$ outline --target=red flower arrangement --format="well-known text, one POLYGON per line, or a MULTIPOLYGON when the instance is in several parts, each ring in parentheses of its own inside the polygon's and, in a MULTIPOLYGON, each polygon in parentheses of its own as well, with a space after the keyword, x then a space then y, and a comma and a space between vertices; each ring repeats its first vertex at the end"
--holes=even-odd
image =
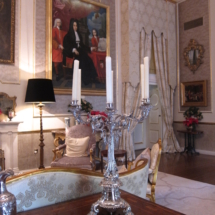
POLYGON ((0 110, 0 116, 2 113, 1 108, 0 110))
POLYGON ((188 118, 187 117, 185 121, 183 121, 184 125, 188 126, 187 127, 191 126, 195 124, 198 124, 199 120, 198 122, 198 119, 191 117, 188 118))
POLYGON ((190 107, 184 112, 183 116, 185 117, 185 121, 183 121, 183 124, 186 126, 188 130, 191 130, 195 131, 196 129, 196 125, 198 124, 199 120, 201 120, 203 117, 202 113, 198 110, 200 109, 196 107, 190 107))
MULTIPOLYGON (((105 112, 95 111, 91 111, 91 113, 89 114, 94 115, 99 115, 107 117, 107 114, 105 112)), ((102 118, 103 120, 105 119, 103 118, 102 118)))

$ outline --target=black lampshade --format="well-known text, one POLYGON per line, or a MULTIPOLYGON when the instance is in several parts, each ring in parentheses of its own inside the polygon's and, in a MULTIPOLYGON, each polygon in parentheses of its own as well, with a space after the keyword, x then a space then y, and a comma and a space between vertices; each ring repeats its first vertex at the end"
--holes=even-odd
POLYGON ((52 80, 48 79, 29 79, 28 82, 26 93, 25 102, 38 103, 40 102, 45 103, 50 103, 55 102, 55 97, 53 87, 52 80))

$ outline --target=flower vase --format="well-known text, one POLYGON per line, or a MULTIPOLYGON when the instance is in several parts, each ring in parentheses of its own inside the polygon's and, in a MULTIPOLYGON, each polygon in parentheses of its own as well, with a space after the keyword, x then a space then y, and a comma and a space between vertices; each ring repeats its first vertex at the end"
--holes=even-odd
POLYGON ((196 124, 191 124, 193 125, 187 126, 187 130, 190 131, 195 131, 196 129, 196 124))
POLYGON ((191 125, 189 126, 187 126, 187 130, 191 132, 193 130, 193 126, 191 125))

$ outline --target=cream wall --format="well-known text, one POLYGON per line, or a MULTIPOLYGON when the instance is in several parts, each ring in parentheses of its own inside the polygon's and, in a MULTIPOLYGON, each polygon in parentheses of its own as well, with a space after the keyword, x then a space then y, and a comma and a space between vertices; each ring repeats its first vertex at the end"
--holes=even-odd
MULTIPOLYGON (((153 29, 155 33, 158 37, 163 33, 165 38, 168 39, 168 50, 169 72, 169 83, 174 90, 176 86, 177 65, 176 38, 176 4, 167 1, 161 0, 121 0, 121 66, 122 82, 129 81, 131 82, 133 86, 136 86, 140 79, 139 66, 142 60, 140 57, 140 33, 142 28, 145 28, 147 34, 151 34, 153 29)), ((150 147, 148 133, 148 120, 143 122, 143 125, 139 124, 135 132, 134 142, 138 143, 143 141, 143 144, 136 144, 135 149, 150 147)), ((163 124, 163 133, 165 132, 165 128, 163 124)))
POLYGON ((176 5, 170 2, 161 0, 121 0, 121 38, 122 36, 121 45, 121 53, 122 58, 121 62, 122 70, 122 81, 129 81, 135 86, 139 81, 139 75, 140 55, 139 51, 140 37, 141 28, 145 28, 147 34, 151 34, 152 29, 158 37, 163 33, 168 40, 169 72, 170 84, 174 89, 176 85, 176 5))
MULTIPOLYGON (((208 36, 209 50, 207 50, 209 53, 208 57, 210 62, 208 70, 210 70, 211 91, 211 110, 205 111, 200 109, 203 113, 203 119, 197 127, 197 129, 202 130, 204 134, 196 137, 196 149, 201 153, 215 155, 214 133, 215 125, 215 101, 214 97, 215 93, 215 88, 213 84, 215 80, 215 63, 213 59, 215 58, 215 51, 213 47, 215 47, 215 27, 213 21, 215 18, 214 10, 215 10, 215 0, 208 0, 208 8, 202 13, 209 13, 209 35, 208 36)), ((177 86, 177 90, 174 105, 175 103, 174 110, 174 129, 177 130, 184 129, 182 122, 184 120, 183 115, 183 111, 180 111, 179 94, 179 89, 177 86)), ((184 146, 184 136, 180 135, 176 132, 178 140, 181 146, 184 146)), ((204 62, 201 66, 203 70, 199 69, 203 74, 204 77, 204 62)), ((193 3, 198 3, 192 0, 187 0, 188 2, 193 1, 193 3)), ((198 7, 198 10, 200 10, 205 7, 198 7)), ((196 37, 196 33, 195 35, 189 35, 195 37, 196 37)), ((181 5, 187 2, 182 2, 181 5)), ((203 3, 200 1, 197 2, 199 3, 203 3)), ((199 4, 195 4, 197 7, 199 4)), ((181 81, 178 79, 179 83, 181 81)), ((198 17, 194 17, 194 19, 196 18, 198 17)), ((204 33, 208 34, 208 32, 204 33)), ((203 58, 207 62, 207 60, 203 58)), ((179 71, 180 73, 180 66, 179 71)), ((198 76, 198 69, 197 74, 198 76)), ((201 43, 201 41, 198 42, 201 43)))

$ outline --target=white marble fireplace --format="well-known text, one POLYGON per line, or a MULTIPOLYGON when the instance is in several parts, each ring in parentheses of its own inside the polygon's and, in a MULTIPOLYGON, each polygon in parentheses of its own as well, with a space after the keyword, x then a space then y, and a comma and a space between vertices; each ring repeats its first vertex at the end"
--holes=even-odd
POLYGON ((9 122, 0 122, 0 148, 4 150, 5 164, 5 169, 11 168, 16 173, 20 172, 19 171, 18 164, 18 125, 23 122, 16 122, 13 121, 9 122))

